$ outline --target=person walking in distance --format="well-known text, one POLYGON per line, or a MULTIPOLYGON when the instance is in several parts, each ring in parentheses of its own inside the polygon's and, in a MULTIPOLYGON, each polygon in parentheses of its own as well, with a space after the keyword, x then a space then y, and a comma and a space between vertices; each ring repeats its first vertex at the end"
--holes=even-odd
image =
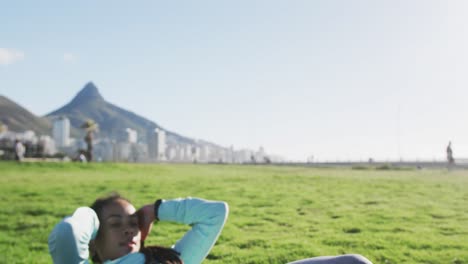
POLYGON ((446 149, 447 159, 447 161, 449 165, 453 165, 454 163, 453 153, 451 145, 451 141, 449 141, 449 143, 446 149))

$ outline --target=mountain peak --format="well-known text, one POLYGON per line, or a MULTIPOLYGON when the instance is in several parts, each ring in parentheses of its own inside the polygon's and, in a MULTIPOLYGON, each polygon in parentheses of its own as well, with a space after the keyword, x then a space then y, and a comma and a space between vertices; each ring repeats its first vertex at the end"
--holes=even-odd
POLYGON ((102 97, 94 83, 90 81, 84 87, 75 97, 72 101, 77 102, 89 101, 94 100, 98 100, 100 101, 105 99, 102 97))

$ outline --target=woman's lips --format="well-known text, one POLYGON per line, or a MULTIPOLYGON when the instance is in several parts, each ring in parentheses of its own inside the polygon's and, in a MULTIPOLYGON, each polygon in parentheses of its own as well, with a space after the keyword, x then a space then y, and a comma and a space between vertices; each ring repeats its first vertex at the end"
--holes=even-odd
POLYGON ((121 246, 123 246, 131 248, 135 247, 137 244, 135 241, 128 241, 120 243, 121 246))

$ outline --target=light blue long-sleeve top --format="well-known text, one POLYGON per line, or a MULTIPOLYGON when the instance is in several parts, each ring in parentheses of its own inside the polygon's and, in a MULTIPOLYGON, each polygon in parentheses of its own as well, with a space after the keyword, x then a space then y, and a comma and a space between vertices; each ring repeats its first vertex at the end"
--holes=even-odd
MULTIPOLYGON (((190 198, 180 199, 163 200, 159 207, 158 214, 159 221, 171 221, 193 226, 173 247, 175 251, 179 252, 184 264, 198 264, 202 262, 208 254, 219 236, 227 218, 228 212, 228 207, 225 202, 215 201, 211 201, 195 198, 190 198)), ((48 239, 49 251, 55 264, 85 264, 89 263, 89 257, 88 246, 89 242, 96 237, 99 226, 99 221, 95 211, 88 207, 80 207, 75 211, 73 215, 65 218, 55 226, 48 239)), ((146 261, 143 253, 130 253, 120 258, 110 261, 103 262, 107 264, 142 264, 146 261)))

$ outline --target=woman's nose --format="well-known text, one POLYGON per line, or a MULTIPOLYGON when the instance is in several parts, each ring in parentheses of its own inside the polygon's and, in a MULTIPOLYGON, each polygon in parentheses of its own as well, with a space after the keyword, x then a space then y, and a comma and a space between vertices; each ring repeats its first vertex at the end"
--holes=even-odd
POLYGON ((133 226, 129 225, 125 227, 124 234, 127 235, 132 235, 132 236, 136 234, 137 232, 137 228, 133 226))

